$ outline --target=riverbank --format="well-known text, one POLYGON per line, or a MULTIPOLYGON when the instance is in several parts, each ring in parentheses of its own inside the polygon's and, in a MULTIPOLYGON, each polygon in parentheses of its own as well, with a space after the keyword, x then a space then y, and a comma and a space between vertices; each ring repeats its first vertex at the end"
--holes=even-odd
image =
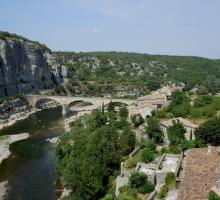
POLYGON ((29 136, 29 134, 27 133, 22 133, 24 134, 10 135, 0 136, 0 165, 4 159, 8 158, 11 154, 10 149, 9 149, 11 144, 21 140, 27 139, 29 136))
POLYGON ((81 111, 77 113, 77 114, 65 119, 65 127, 64 128, 66 133, 68 133, 70 130, 70 124, 74 121, 81 116, 83 116, 83 115, 91 113, 91 111, 81 111))
POLYGON ((2 200, 6 197, 4 197, 7 191, 7 182, 5 181, 3 182, 1 182, 0 185, 0 200, 2 200))
POLYGON ((11 116, 9 119, 5 120, 0 120, 0 130, 7 127, 11 126, 17 122, 18 121, 23 120, 27 118, 33 114, 39 111, 40 111, 40 109, 34 108, 33 109, 22 112, 17 113, 12 115, 11 116))

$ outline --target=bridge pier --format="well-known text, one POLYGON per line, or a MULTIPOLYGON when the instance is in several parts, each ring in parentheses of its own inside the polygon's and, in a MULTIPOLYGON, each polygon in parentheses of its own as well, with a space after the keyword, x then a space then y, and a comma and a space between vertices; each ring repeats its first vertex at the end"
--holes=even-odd
POLYGON ((66 105, 62 105, 62 114, 63 116, 66 115, 67 112, 66 105))

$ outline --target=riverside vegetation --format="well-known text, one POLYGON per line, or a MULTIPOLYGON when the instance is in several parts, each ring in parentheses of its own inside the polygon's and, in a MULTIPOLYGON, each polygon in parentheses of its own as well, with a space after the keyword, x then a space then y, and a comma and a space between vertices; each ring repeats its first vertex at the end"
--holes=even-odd
POLYGON ((61 136, 57 149, 58 165, 58 170, 63 179, 64 186, 72 192, 67 199, 76 200, 87 200, 98 199, 105 195, 106 191, 113 189, 113 181, 118 174, 120 174, 120 164, 124 157, 128 155, 135 147, 135 135, 130 124, 127 119, 128 115, 126 108, 122 108, 119 113, 115 112, 110 106, 106 112, 103 110, 95 110, 89 115, 82 116, 71 124, 71 130, 69 134, 61 136))

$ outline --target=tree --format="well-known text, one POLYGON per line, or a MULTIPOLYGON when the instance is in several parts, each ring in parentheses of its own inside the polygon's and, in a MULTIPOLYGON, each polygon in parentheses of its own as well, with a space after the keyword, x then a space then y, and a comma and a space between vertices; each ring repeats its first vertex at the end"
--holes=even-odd
POLYGON ((183 125, 178 121, 173 121, 173 125, 169 127, 168 127, 167 131, 170 144, 173 145, 177 145, 182 143, 185 139, 185 135, 186 131, 183 125))
POLYGON ((156 143, 160 143, 163 142, 163 134, 161 128, 160 130, 159 120, 155 117, 151 117, 147 120, 147 124, 146 131, 149 135, 151 139, 153 139, 156 143))
POLYGON ((153 191, 154 189, 154 185, 150 183, 147 179, 147 176, 143 173, 135 172, 133 173, 132 173, 129 179, 130 184, 132 188, 136 189, 139 193, 148 193, 153 191))
POLYGON ((131 116, 131 120, 133 125, 135 126, 133 127, 139 127, 142 123, 143 125, 144 121, 143 117, 139 114, 135 114, 131 116))
POLYGON ((197 129, 196 128, 195 133, 196 139, 198 139, 203 141, 207 144, 211 143, 212 144, 216 144, 216 145, 220 144, 220 118, 215 118, 207 121, 203 124, 197 129))
POLYGON ((171 98, 171 102, 169 106, 168 105, 168 110, 176 117, 183 117, 187 116, 190 111, 190 100, 188 96, 183 92, 179 91, 176 91, 172 94, 171 98))
POLYGON ((144 184, 147 179, 147 175, 142 172, 141 173, 137 172, 133 172, 135 173, 132 173, 129 179, 129 184, 130 182, 131 187, 136 189, 144 184))
POLYGON ((209 196, 209 200, 220 200, 220 198, 215 192, 211 191, 212 192, 209 192, 208 198, 209 196))
POLYGON ((123 118, 127 119, 129 114, 128 109, 127 110, 126 106, 125 106, 119 109, 119 115, 122 119, 123 118))
POLYGON ((152 138, 151 140, 147 140, 145 143, 145 147, 149 150, 154 151, 156 150, 156 144, 154 140, 152 138))
POLYGON ((199 86, 197 92, 197 94, 202 95, 208 94, 209 91, 208 91, 207 87, 203 86, 199 86))
POLYGON ((110 112, 115 112, 115 107, 113 102, 112 101, 108 104, 107 111, 110 112))
POLYGON ((147 163, 151 162, 154 158, 155 156, 155 152, 146 148, 142 151, 141 157, 144 162, 147 163))
POLYGON ((135 134, 132 130, 130 126, 127 126, 123 127, 119 137, 119 143, 121 151, 122 156, 127 155, 132 152, 132 151, 135 147, 135 145, 136 139, 135 134))

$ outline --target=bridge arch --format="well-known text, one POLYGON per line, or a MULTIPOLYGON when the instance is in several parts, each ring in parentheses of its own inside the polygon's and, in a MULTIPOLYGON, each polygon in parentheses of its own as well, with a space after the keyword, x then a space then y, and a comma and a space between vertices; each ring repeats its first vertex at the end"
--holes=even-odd
POLYGON ((34 108, 39 108, 41 103, 54 102, 55 102, 61 106, 62 106, 62 115, 65 115, 67 111, 66 106, 64 103, 63 105, 61 101, 60 103, 57 99, 45 96, 26 96, 26 98, 29 104, 30 105, 34 108))

